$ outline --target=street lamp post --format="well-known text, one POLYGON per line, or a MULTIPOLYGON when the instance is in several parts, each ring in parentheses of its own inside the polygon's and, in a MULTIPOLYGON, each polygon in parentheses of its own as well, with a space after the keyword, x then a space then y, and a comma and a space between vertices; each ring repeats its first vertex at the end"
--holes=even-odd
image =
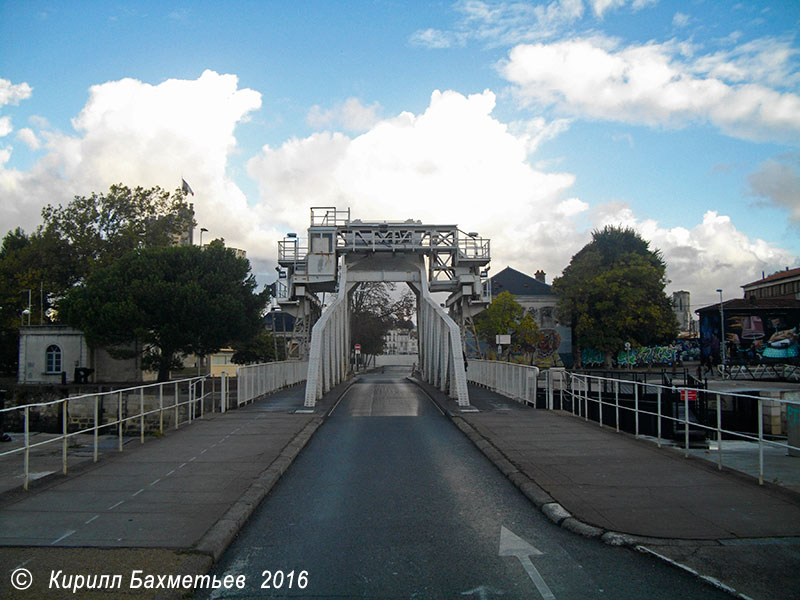
POLYGON ((725 328, 722 289, 716 289, 720 296, 720 319, 721 341, 720 339, 721 348, 722 374, 724 380, 726 371, 726 347, 725 328))
POLYGON ((203 227, 203 228, 200 229, 200 246, 202 250, 203 245, 202 241, 203 235, 204 232, 208 232, 208 229, 203 227))

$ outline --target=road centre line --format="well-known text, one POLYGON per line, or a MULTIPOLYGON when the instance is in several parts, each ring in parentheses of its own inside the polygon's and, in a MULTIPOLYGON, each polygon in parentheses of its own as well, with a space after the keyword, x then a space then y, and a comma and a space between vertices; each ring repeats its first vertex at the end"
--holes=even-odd
POLYGON ((75 533, 75 530, 69 530, 69 531, 57 539, 52 542, 51 541, 51 545, 54 545, 70 536, 75 533))
POLYGON ((151 487, 155 485, 162 480, 161 479, 160 477, 149 484, 150 488, 151 487))
POLYGON ((122 500, 111 506, 106 510, 112 510, 125 502, 122 500))
POLYGON ((95 515, 88 519, 84 524, 88 524, 92 522, 98 518, 99 516, 99 514, 95 514, 95 515))
POLYGON ((144 491, 144 488, 143 488, 141 489, 140 489, 136 492, 132 494, 132 497, 134 497, 138 495, 144 491))

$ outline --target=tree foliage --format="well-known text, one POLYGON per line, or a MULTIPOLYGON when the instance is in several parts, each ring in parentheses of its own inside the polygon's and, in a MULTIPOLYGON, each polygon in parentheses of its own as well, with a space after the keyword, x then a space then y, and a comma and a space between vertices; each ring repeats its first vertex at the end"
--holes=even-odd
POLYGON ((360 343, 362 353, 366 355, 377 355, 383 352, 385 334, 394 327, 407 322, 415 311, 416 301, 413 295, 407 291, 398 299, 393 298, 392 292, 396 289, 394 283, 374 282, 370 282, 361 284, 350 293, 350 311, 351 339, 353 344, 360 343))
POLYGON ((475 327, 480 337, 491 346, 494 346, 497 335, 511 335, 511 346, 505 349, 508 353, 515 352, 531 353, 539 339, 538 327, 532 315, 528 314, 511 293, 505 291, 494 297, 491 304, 475 318, 475 327))
POLYGON ((43 222, 39 232, 62 240, 68 249, 75 281, 80 281, 95 269, 104 267, 134 249, 167 246, 175 243, 194 227, 193 209, 185 200, 185 193, 179 189, 171 194, 157 186, 152 188, 137 187, 132 189, 121 184, 111 186, 106 194, 93 193, 89 196, 77 196, 66 206, 47 205, 42 211, 43 222))
POLYGON ((575 255, 561 277, 554 279, 553 288, 559 296, 558 314, 560 319, 571 324, 576 343, 573 348, 578 354, 581 347, 589 347, 605 352, 608 365, 610 356, 624 347, 625 342, 641 345, 659 344, 672 341, 677 333, 677 323, 669 300, 664 291, 666 283, 666 265, 659 251, 650 249, 648 242, 632 229, 608 226, 592 233, 592 241, 575 255))
POLYGON ((134 249, 171 245, 194 226, 192 209, 179 189, 171 194, 157 187, 147 189, 139 187, 133 189, 120 184, 112 186, 107 193, 76 197, 65 206, 46 206, 42 212, 43 222, 33 234, 27 234, 19 227, 6 234, 0 247, 0 371, 8 373, 15 372, 17 367, 20 314, 27 306, 27 290, 31 291, 34 307, 31 323, 38 324, 42 315, 57 307, 60 299, 74 286, 83 281, 95 270, 111 263, 134 249))
POLYGON ((153 248, 134 250, 115 262, 92 273, 84 284, 72 289, 62 303, 63 316, 67 322, 83 331, 90 345, 111 347, 117 356, 130 355, 134 346, 141 355, 143 367, 158 371, 159 380, 165 380, 182 355, 192 353, 208 355, 236 340, 249 338, 264 326, 260 317, 266 298, 255 293, 256 283, 247 259, 239 257, 217 240, 203 250, 195 246, 153 248))

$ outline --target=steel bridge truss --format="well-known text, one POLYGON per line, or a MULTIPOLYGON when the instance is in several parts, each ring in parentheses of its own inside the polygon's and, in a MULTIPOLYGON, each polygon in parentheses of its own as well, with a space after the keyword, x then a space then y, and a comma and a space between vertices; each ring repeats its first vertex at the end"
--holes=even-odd
POLYGON ((418 298, 418 323, 420 338, 420 370, 425 379, 465 405, 469 404, 464 369, 464 326, 488 304, 487 266, 490 259, 490 241, 473 232, 465 233, 455 225, 428 225, 415 220, 399 221, 373 221, 351 220, 349 212, 330 207, 313 207, 311 211, 311 224, 305 241, 290 233, 279 244, 279 279, 274 289, 281 309, 295 316, 295 337, 291 345, 294 358, 309 358, 309 372, 306 390, 306 405, 311 406, 327 391, 346 377, 350 352, 348 295, 355 286, 366 281, 407 282, 418 298), (447 306, 458 323, 430 296, 431 292, 449 292, 447 306), (336 294, 320 317, 314 307, 320 307, 319 293, 336 294))

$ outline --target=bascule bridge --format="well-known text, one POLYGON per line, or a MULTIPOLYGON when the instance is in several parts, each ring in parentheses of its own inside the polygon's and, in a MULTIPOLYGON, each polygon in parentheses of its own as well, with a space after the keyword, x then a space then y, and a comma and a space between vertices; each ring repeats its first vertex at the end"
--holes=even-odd
POLYGON ((289 233, 279 244, 279 277, 276 296, 281 308, 296 318, 290 349, 290 357, 308 360, 309 366, 304 405, 311 408, 322 395, 346 377, 350 357, 349 294, 364 282, 406 282, 416 295, 420 361, 419 366, 423 378, 465 406, 469 404, 463 352, 464 335, 474 316, 484 309, 490 300, 486 283, 487 267, 490 260, 490 242, 474 232, 465 233, 455 225, 429 225, 416 220, 399 221, 365 221, 351 218, 350 211, 327 207, 313 207, 311 211, 311 221, 306 240, 289 233), (449 292, 446 303, 440 304, 430 295, 437 292, 449 292), (321 297, 329 295, 324 310, 321 297))

